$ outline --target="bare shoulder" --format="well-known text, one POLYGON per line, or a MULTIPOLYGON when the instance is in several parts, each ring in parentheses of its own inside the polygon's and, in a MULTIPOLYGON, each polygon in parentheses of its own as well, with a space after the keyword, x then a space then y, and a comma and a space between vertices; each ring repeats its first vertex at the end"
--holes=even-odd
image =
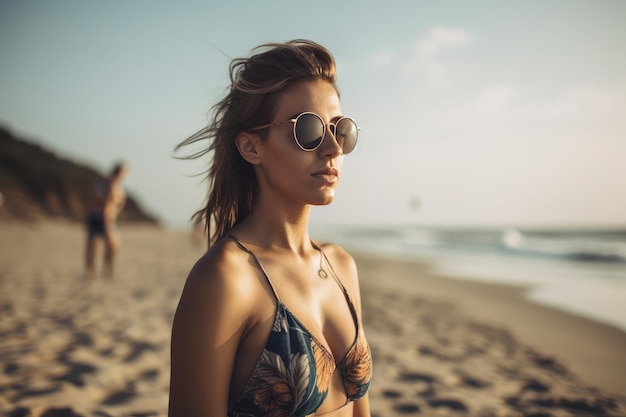
POLYGON ((256 276, 250 262, 250 255, 243 251, 232 241, 225 239, 214 246, 195 263, 190 272, 187 279, 186 287, 192 287, 195 289, 202 289, 210 290, 210 294, 205 294, 208 296, 215 296, 224 297, 232 294, 240 300, 245 297, 250 287, 249 281, 256 276))
POLYGON ((178 319, 200 317, 218 319, 223 316, 230 321, 234 320, 238 325, 249 323, 255 313, 251 310, 250 305, 258 305, 259 290, 258 281, 258 273, 254 268, 249 254, 240 249, 233 241, 226 239, 218 243, 196 262, 189 273, 177 309, 177 315, 178 319))
POLYGON ((254 270, 248 254, 240 249, 231 241, 225 241, 217 244, 196 262, 186 280, 174 317, 172 333, 172 353, 182 361, 189 360, 192 356, 198 361, 208 352, 227 347, 234 352, 238 342, 249 329, 257 322, 260 311, 260 293, 257 274, 254 270), (200 351, 193 351, 190 346, 196 346, 200 351))
POLYGON ((321 248, 323 249, 327 256, 331 256, 339 262, 346 263, 354 263, 354 259, 344 248, 337 244, 331 243, 318 243, 321 248))
POLYGON ((213 247, 195 263, 188 276, 173 320, 171 343, 171 374, 170 393, 171 415, 226 415, 229 382, 232 375, 240 342, 258 319, 261 304, 259 294, 258 276, 253 269, 249 255, 237 247, 235 243, 226 239, 213 247), (220 410, 216 412, 207 411, 214 409, 220 410))

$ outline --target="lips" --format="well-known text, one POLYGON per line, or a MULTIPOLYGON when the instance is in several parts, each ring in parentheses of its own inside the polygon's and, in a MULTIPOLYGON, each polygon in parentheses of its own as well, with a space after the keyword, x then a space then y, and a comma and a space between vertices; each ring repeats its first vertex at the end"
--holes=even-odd
POLYGON ((338 180, 338 170, 334 167, 327 167, 327 168, 314 172, 312 176, 323 181, 324 183, 329 184, 335 184, 338 180))
POLYGON ((338 170, 334 167, 327 167, 327 168, 317 171, 312 174, 313 176, 322 175, 334 176, 338 176, 338 170))

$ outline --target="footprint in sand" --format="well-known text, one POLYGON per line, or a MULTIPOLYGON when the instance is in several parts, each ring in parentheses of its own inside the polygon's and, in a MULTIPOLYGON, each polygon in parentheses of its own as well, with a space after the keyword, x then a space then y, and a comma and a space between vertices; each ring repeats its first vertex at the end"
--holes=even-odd
POLYGON ((530 391, 537 392, 541 393, 550 391, 550 388, 542 383, 536 380, 530 380, 522 387, 521 391, 530 391))
POLYGON ((399 398, 402 397, 403 394, 401 392, 394 390, 385 390, 382 392, 382 396, 386 398, 393 399, 399 398))
POLYGON ((493 383, 484 379, 461 372, 456 372, 460 377, 460 381, 459 385, 462 386, 478 389, 483 389, 491 387, 493 383))
POLYGON ((160 370, 153 368, 154 369, 149 369, 142 372, 139 376, 140 379, 147 380, 152 380, 158 377, 160 373, 160 370))
POLYGON ((419 406, 415 404, 411 404, 407 403, 408 404, 398 404, 393 406, 393 409, 401 413, 411 414, 412 413, 417 413, 421 412, 419 406))
POLYGON ((450 399, 435 399, 433 400, 429 400, 428 403, 431 407, 436 409, 441 408, 446 408, 455 411, 468 411, 468 407, 462 402, 458 400, 450 399))
POLYGON ((540 354, 530 348, 528 351, 530 358, 534 363, 536 365, 541 368, 552 372, 556 374, 563 375, 567 374, 567 368, 556 359, 552 357, 540 354))
POLYGON ((434 376, 422 373, 414 372, 405 372, 400 375, 398 379, 404 382, 425 382, 430 384, 437 382, 437 378, 434 376))
MULTIPOLYGON (((72 408, 67 407, 65 408, 51 408, 44 411, 40 414, 39 413, 40 417, 84 417, 80 414, 76 413, 72 408)), ((32 414, 30 409, 25 407, 19 407, 6 414, 7 417, 26 417, 32 414)))
POLYGON ((93 346, 93 338, 87 332, 77 331, 76 331, 73 336, 74 340, 72 344, 74 346, 87 346, 85 347, 93 346))
POLYGON ((613 411, 618 407, 613 399, 600 396, 588 398, 582 397, 548 396, 535 393, 529 394, 527 390, 526 392, 519 396, 512 396, 505 399, 505 402, 511 407, 527 415, 540 409, 546 416, 550 412, 554 411, 583 416, 616 416, 613 411))
POLYGON ((114 405, 126 403, 132 399, 137 395, 135 389, 134 384, 130 383, 123 389, 112 393, 103 400, 102 403, 104 405, 114 405))
POLYGON ((131 344, 131 352, 124 358, 124 362, 131 362, 137 359, 143 352, 148 351, 156 351, 157 347, 153 344, 143 341, 132 341, 131 344))
POLYGON ((68 369, 66 373, 60 376, 53 378, 53 380, 58 381, 65 381, 70 383, 78 387, 81 387, 85 385, 83 377, 86 374, 92 374, 96 372, 97 368, 89 363, 75 362, 69 361, 67 358, 63 357, 59 358, 58 362, 64 364, 68 369))

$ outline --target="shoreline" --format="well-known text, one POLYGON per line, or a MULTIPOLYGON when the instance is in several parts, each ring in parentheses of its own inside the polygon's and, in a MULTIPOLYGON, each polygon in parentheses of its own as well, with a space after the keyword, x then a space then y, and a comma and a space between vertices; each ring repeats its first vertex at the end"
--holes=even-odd
POLYGON ((356 251, 352 254, 356 261, 363 286, 371 286, 377 290, 395 290, 416 297, 424 297, 451 303, 463 313, 475 320, 509 331, 527 344, 561 360, 567 367, 590 383, 607 392, 619 395, 626 395, 626 333, 616 327, 585 317, 533 302, 525 297, 531 286, 478 281, 445 276, 433 270, 427 261, 366 253, 356 251), (376 264, 377 274, 397 274, 394 279, 386 280, 382 284, 370 271, 376 264))

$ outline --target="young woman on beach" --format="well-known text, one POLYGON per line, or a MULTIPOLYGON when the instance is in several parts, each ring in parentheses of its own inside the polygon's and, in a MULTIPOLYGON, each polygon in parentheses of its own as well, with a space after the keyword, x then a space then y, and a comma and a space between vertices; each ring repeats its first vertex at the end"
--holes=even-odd
POLYGON ((339 417, 370 415, 367 393, 372 373, 371 354, 362 328, 360 295, 356 265, 350 255, 337 245, 315 243, 308 234, 310 206, 331 204, 340 177, 344 155, 354 150, 359 132, 355 121, 343 115, 335 80, 335 61, 323 46, 303 39, 261 46, 248 58, 236 59, 230 65, 231 85, 229 93, 215 106, 211 123, 177 148, 210 138, 210 147, 192 157, 212 152, 213 162, 208 172, 210 188, 206 207, 196 215, 207 224, 209 250, 191 269, 173 322, 169 416, 326 416, 339 417))

